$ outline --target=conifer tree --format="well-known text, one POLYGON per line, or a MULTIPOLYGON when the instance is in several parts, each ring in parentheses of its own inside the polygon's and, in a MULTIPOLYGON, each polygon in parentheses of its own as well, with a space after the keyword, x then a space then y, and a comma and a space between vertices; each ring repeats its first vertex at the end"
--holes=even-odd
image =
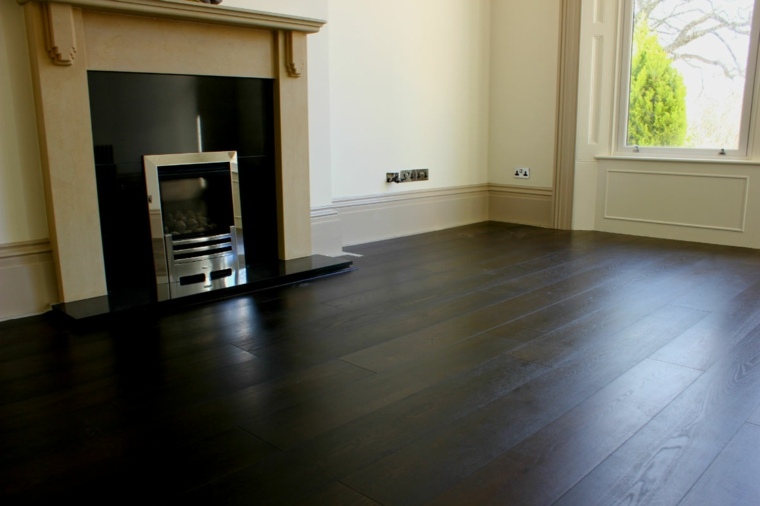
POLYGON ((686 106, 686 91, 681 74, 672 66, 672 62, 654 34, 650 32, 647 18, 642 16, 635 25, 634 42, 634 51, 632 60, 628 118, 628 145, 651 146, 682 146, 685 140, 687 127, 686 106))

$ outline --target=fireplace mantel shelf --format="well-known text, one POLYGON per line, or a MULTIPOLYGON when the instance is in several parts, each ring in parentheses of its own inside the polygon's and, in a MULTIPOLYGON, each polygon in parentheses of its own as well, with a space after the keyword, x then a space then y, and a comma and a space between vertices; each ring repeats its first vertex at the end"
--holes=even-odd
MULTIPOLYGON (((311 33, 317 33, 326 22, 321 20, 241 9, 186 0, 55 0, 59 4, 65 4, 90 10, 120 14, 139 15, 180 20, 212 23, 232 26, 311 33)), ((32 2, 48 3, 48 0, 16 0, 21 5, 32 2)))

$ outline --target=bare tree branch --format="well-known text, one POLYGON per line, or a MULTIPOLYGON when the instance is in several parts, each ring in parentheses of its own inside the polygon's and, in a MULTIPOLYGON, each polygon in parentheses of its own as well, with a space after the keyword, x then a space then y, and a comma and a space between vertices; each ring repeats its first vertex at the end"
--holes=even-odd
POLYGON ((636 22, 647 21, 653 33, 658 33, 666 40, 661 40, 664 49, 673 60, 698 61, 718 67, 728 77, 744 77, 746 62, 741 61, 727 37, 732 35, 749 36, 751 29, 751 17, 737 12, 731 12, 725 2, 716 2, 709 0, 698 2, 687 0, 674 1, 652 0, 636 0, 636 22), (727 56, 725 59, 708 58, 703 55, 697 55, 685 46, 706 37, 713 37, 717 45, 723 49, 727 56))

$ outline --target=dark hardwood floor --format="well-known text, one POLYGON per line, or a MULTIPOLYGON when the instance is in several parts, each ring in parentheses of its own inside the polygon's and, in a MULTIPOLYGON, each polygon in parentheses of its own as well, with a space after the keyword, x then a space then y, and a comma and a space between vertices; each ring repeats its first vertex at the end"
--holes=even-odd
POLYGON ((760 506, 760 251, 590 232, 567 232, 490 222, 348 248, 356 256, 351 272, 157 314, 115 319, 84 326, 65 325, 50 314, 0 323, 0 504, 61 504, 362 505, 596 505, 627 504, 760 506))

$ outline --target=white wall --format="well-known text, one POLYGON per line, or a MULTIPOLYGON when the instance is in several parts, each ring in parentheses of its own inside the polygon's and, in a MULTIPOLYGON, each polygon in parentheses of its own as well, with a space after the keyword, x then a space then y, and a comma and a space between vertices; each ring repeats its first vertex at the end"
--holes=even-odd
POLYGON ((24 20, 22 8, 13 1, 0 2, 0 245, 44 239, 48 236, 34 106, 24 20))
POLYGON ((489 48, 490 0, 376 0, 370 1, 330 0, 329 18, 332 185, 334 198, 407 192, 435 188, 487 183, 489 48), (401 184, 385 184, 385 173, 427 167, 430 171, 430 181, 401 184))
POLYGON ((332 172, 330 115, 329 42, 330 28, 329 24, 322 27, 319 33, 307 36, 309 95, 309 135, 311 202, 311 207, 318 207, 328 205, 332 202, 332 172))
MULTIPOLYGON (((307 38, 309 94, 310 183, 311 187, 311 207, 328 206, 332 200, 330 141, 329 48, 329 36, 330 26, 328 22, 317 34, 310 34, 307 38)), ((225 0, 221 5, 225 7, 238 8, 323 20, 327 20, 329 16, 328 0, 225 0)))
POLYGON ((487 183, 490 37, 490 0, 375 0, 358 2, 354 0, 224 0, 224 5, 328 20, 320 33, 308 36, 312 207, 327 207, 336 199, 487 183), (385 173, 415 168, 430 168, 430 181, 401 185, 385 183, 385 173))
POLYGON ((558 0, 517 1, 509 0, 492 0, 491 97, 489 183, 548 188, 553 185, 553 177, 557 98, 560 4, 558 0), (531 169, 531 179, 514 179, 514 168, 527 167, 531 169))

